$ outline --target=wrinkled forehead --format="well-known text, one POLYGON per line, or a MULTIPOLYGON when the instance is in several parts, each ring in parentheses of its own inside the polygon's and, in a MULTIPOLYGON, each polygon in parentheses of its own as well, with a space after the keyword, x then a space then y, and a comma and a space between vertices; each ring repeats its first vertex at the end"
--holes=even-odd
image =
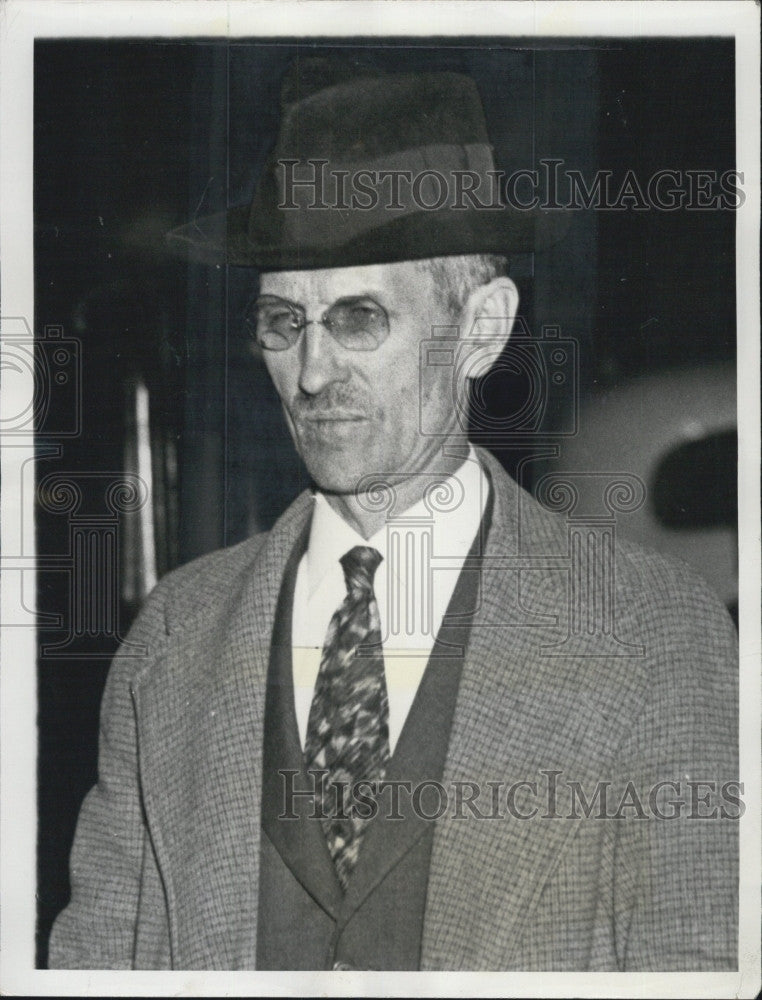
POLYGON ((419 262, 404 261, 394 263, 314 270, 265 272, 260 275, 260 294, 276 295, 301 304, 329 305, 340 297, 365 295, 394 300, 424 295, 430 290, 431 279, 426 267, 419 262))

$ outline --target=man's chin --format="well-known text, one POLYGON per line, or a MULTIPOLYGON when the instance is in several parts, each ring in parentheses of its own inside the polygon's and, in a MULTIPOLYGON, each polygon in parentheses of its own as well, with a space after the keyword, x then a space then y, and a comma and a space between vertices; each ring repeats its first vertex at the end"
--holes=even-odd
POLYGON ((340 496, 352 496, 365 491, 363 487, 363 480, 366 480, 367 472, 358 470, 357 472, 342 470, 327 470, 323 467, 317 468, 308 466, 308 471, 314 483, 322 493, 340 496))
POLYGON ((369 466, 366 456, 353 454, 354 449, 327 449, 313 448, 305 450, 302 456, 308 471, 315 485, 324 493, 340 495, 353 495, 366 489, 369 475, 373 477, 373 470, 369 466))

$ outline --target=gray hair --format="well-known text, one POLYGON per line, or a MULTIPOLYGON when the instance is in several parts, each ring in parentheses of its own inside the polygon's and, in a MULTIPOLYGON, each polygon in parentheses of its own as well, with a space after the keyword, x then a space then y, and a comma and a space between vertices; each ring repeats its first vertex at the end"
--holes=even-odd
POLYGON ((508 260, 505 256, 496 254, 469 254, 436 257, 424 259, 417 262, 420 269, 430 272, 437 294, 441 295, 451 315, 455 318, 459 315, 471 292, 476 288, 508 273, 508 260))

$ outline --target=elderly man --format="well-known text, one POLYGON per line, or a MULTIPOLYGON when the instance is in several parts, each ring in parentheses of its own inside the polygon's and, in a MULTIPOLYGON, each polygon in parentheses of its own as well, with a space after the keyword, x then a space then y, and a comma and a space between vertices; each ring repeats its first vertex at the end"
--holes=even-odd
POLYGON ((468 445, 458 404, 467 397, 469 376, 485 371, 510 339, 519 299, 503 255, 554 239, 542 213, 483 203, 492 165, 480 101, 471 80, 455 74, 372 76, 305 61, 285 84, 282 131, 251 207, 195 222, 171 239, 201 258, 259 268, 260 288, 246 321, 282 401, 289 430, 314 482, 268 533, 186 565, 159 582, 111 669, 102 709, 99 781, 84 803, 71 862, 73 898, 52 931, 51 965, 82 968, 670 970, 729 969, 736 967, 737 817, 734 631, 722 607, 688 571, 619 541, 585 558, 570 547, 566 521, 542 508, 510 479, 489 452, 468 445), (454 363, 465 346, 470 364, 454 363))

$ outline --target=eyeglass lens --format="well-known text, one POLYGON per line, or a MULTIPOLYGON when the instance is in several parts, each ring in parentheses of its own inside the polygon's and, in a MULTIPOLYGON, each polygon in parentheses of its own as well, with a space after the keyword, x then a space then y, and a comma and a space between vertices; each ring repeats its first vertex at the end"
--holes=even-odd
MULTIPOLYGON (((336 341, 349 350, 366 351, 376 350, 388 335, 389 329, 387 312, 370 297, 363 296, 339 299, 324 313, 320 321, 336 341)), ((286 350, 295 344, 308 321, 302 307, 287 300, 274 296, 265 295, 254 301, 247 312, 246 325, 264 349, 276 351, 286 350)))

